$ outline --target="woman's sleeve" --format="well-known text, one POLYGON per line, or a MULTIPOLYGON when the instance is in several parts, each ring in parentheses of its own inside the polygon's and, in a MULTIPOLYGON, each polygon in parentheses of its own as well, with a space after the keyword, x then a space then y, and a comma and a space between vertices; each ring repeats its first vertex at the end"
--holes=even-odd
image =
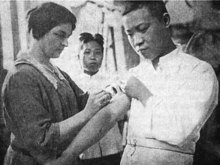
POLYGON ((62 71, 62 73, 64 76, 68 81, 71 87, 75 93, 77 101, 79 108, 80 111, 84 109, 87 102, 89 96, 88 92, 84 92, 81 88, 79 88, 75 82, 69 77, 69 75, 62 71))
POLYGON ((17 147, 19 147, 29 152, 32 157, 38 161, 42 163, 48 160, 53 159, 57 156, 57 147, 59 143, 60 132, 58 123, 53 123, 51 115, 48 111, 44 106, 41 95, 41 91, 39 87, 38 80, 35 76, 37 76, 29 72, 17 72, 9 77, 8 80, 6 79, 5 85, 3 88, 3 95, 5 110, 5 116, 6 122, 8 126, 19 142, 17 147))

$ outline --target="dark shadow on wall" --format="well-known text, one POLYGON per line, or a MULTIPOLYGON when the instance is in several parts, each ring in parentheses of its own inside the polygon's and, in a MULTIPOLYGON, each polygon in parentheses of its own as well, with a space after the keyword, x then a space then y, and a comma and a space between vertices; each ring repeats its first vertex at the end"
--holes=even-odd
MULTIPOLYGON (((8 130, 6 128, 3 117, 2 99, 3 98, 0 98, 0 165, 3 165, 4 157, 7 149, 10 142, 10 134, 8 130)), ((0 73, 0 88, 2 88, 2 85, 7 72, 7 71, 1 68, 0 73)))
MULTIPOLYGON (((220 105, 218 105, 214 110, 210 117, 205 124, 201 130, 200 134, 200 138, 196 145, 196 151, 194 155, 194 165, 219 165, 220 163, 220 105)), ((220 31, 212 30, 203 30, 205 31, 201 31, 194 34, 185 48, 185 52, 194 56, 200 59, 209 63, 214 69, 219 82, 220 78, 220 31)), ((219 94, 218 103, 220 103, 220 96, 219 94)))
POLYGON ((187 43, 192 36, 193 34, 194 33, 190 31, 191 24, 190 23, 187 23, 183 24, 173 24, 170 26, 172 35, 172 38, 175 44, 178 45, 183 45, 187 44, 187 43))
MULTIPOLYGON (((0 96, 0 165, 3 165, 4 157, 5 154, 9 144, 10 138, 9 132, 7 131, 3 118, 2 100, 2 99, 0 96)), ((4 69, 3 68, 3 54, 2 45, 1 24, 0 27, 0 90, 1 90, 4 79, 7 73, 8 72, 4 69)))

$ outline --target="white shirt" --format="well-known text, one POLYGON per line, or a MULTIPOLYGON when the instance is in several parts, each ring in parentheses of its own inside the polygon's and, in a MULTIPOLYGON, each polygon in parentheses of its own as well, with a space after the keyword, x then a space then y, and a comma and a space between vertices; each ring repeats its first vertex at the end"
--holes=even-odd
POLYGON ((218 82, 213 69, 209 64, 194 57, 187 54, 183 53, 181 49, 177 49, 172 52, 160 58, 157 69, 155 70, 151 63, 147 61, 143 61, 140 65, 130 71, 131 76, 138 78, 150 91, 153 95, 147 100, 145 108, 139 101, 134 99, 132 100, 128 132, 128 138, 154 139, 168 143, 177 146, 182 146, 193 143, 194 145, 187 146, 194 152, 195 148, 195 143, 199 138, 199 131, 214 109, 218 102, 218 82))
MULTIPOLYGON (((118 153, 122 151, 122 136, 119 129, 118 124, 116 124, 99 142, 95 144, 84 152, 81 156, 81 159, 88 159, 101 157, 118 153)), ((108 74, 104 74, 100 72, 99 72, 92 76, 84 73, 82 73, 77 77, 73 79, 76 83, 82 90, 87 91, 91 93, 95 91, 103 89, 108 85, 114 82, 117 78, 118 77, 111 75, 110 77, 108 74)))

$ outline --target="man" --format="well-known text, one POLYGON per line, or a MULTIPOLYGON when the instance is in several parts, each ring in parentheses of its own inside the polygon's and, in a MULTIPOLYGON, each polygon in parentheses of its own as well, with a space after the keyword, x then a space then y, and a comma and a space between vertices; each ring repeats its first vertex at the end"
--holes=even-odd
POLYGON ((139 55, 144 57, 145 61, 135 68, 130 71, 131 76, 126 88, 126 94, 136 99, 132 100, 128 130, 127 144, 122 158, 121 165, 148 165, 146 164, 155 165, 191 165, 193 162, 193 155, 195 151, 195 145, 199 138, 199 133, 201 128, 210 115, 217 104, 218 83, 214 72, 212 68, 209 64, 187 54, 183 53, 181 48, 176 48, 171 39, 171 33, 169 28, 170 18, 168 14, 163 1, 127 1, 123 2, 123 24, 129 40, 132 46, 139 55), (146 89, 142 87, 138 88, 141 82, 145 85, 146 89))

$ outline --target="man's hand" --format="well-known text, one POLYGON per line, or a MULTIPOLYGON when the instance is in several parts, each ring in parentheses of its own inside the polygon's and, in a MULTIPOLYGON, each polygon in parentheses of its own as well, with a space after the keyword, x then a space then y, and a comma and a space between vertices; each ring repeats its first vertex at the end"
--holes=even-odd
POLYGON ((145 106, 147 100, 151 95, 152 97, 152 94, 145 86, 141 81, 134 77, 130 77, 125 87, 125 93, 130 97, 138 100, 142 102, 141 103, 145 106))

